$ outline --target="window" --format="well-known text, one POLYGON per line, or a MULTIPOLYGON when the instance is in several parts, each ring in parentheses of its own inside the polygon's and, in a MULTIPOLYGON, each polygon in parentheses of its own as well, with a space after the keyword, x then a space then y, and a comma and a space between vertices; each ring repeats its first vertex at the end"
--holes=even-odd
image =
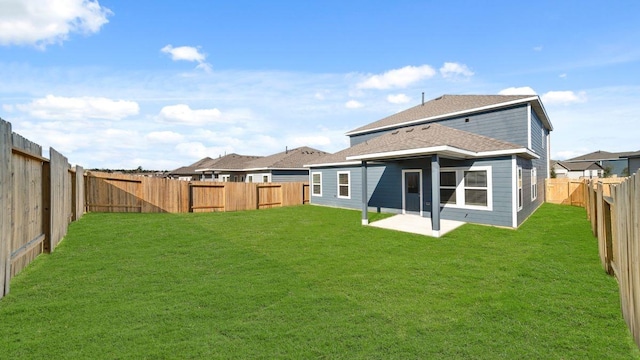
POLYGON ((518 211, 522 210, 523 206, 523 172, 522 167, 518 167, 517 170, 517 185, 518 189, 517 200, 518 211))
POLYGON ((440 174, 440 193, 441 205, 449 204, 456 205, 456 189, 457 185, 456 178, 456 171, 442 171, 440 174))
POLYGON ((537 199, 538 186, 537 181, 537 170, 534 166, 531 171, 531 200, 533 201, 537 199))
POLYGON ((322 196, 322 173, 318 172, 313 172, 312 175, 312 196, 322 196))
POLYGON ((350 173, 351 172, 348 171, 344 172, 339 172, 337 173, 338 185, 338 198, 350 199, 350 173))
POLYGON ((487 178, 487 171, 464 171, 465 205, 480 206, 487 206, 488 199, 487 178))
POLYGON ((492 210, 492 196, 491 181, 492 172, 491 167, 481 166, 480 167, 464 168, 451 168, 443 169, 440 174, 440 188, 441 204, 448 207, 453 207, 484 210, 492 210))
POLYGON ((263 183, 268 183, 269 181, 269 176, 267 175, 263 175, 263 179, 262 177, 263 183))
POLYGON ((247 182, 252 183, 253 181, 253 177, 252 175, 248 175, 247 178, 247 182))

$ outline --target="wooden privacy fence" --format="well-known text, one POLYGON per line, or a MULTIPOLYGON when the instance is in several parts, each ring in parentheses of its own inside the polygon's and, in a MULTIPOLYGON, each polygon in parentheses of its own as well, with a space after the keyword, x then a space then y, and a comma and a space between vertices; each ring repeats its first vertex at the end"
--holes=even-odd
POLYGON ((546 202, 584 207, 585 203, 586 184, 586 180, 562 178, 545 179, 546 191, 546 202))
POLYGON ((72 170, 65 156, 50 148, 50 160, 42 157, 42 147, 11 131, 11 124, 0 119, 0 298, 8 293, 11 278, 15 276, 40 254, 44 252, 52 252, 66 234, 69 223, 80 218, 84 212, 84 189, 83 170, 80 166, 72 170))
POLYGON ((626 323, 637 345, 640 346, 640 171, 630 177, 614 180, 607 180, 588 181, 585 199, 586 203, 587 215, 591 223, 593 233, 598 239, 599 254, 603 268, 608 273, 616 277, 619 285, 622 312, 626 323))
POLYGON ((121 175, 93 172, 86 172, 86 201, 87 211, 102 212, 163 212, 176 213, 248 210, 297 205, 307 203, 309 198, 309 191, 308 184, 302 182, 280 183, 243 183, 227 182, 185 181, 128 175, 121 175))

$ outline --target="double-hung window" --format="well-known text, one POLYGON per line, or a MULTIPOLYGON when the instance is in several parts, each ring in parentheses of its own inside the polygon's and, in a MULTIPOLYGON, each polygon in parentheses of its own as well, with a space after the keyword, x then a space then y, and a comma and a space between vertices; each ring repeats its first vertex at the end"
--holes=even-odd
POLYGON ((533 201, 537 199, 538 190, 537 177, 537 170, 534 166, 531 171, 531 200, 533 201))
POLYGON ((523 206, 523 171, 522 167, 517 167, 517 186, 518 190, 517 199, 518 211, 522 210, 523 206))
POLYGON ((312 196, 322 196, 322 173, 320 172, 314 172, 311 174, 312 180, 312 196))
POLYGON ((492 210, 492 169, 488 165, 468 168, 443 168, 440 173, 440 197, 441 205, 449 207, 484 210, 492 210))
POLYGON ((350 199, 350 171, 337 171, 338 193, 338 198, 350 199))

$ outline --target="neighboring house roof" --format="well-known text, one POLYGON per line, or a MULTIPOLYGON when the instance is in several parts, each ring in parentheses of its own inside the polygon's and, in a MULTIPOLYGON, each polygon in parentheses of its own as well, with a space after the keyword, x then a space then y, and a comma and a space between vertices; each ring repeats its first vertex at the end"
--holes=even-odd
POLYGON ((563 167, 569 171, 575 171, 596 170, 605 170, 597 162, 593 161, 580 161, 570 162, 554 161, 553 166, 558 165, 563 167))
POLYGON ((305 169, 303 165, 314 161, 329 153, 306 146, 288 150, 268 156, 253 160, 245 164, 245 170, 249 171, 252 170, 279 169, 305 169))
POLYGON ((621 157, 628 158, 640 158, 640 151, 638 151, 634 152, 627 153, 623 156, 619 156, 621 157))
POLYGON ((489 157, 518 154, 530 158, 537 158, 539 157, 527 149, 515 144, 455 129, 435 123, 398 129, 358 144, 334 154, 327 155, 321 158, 315 163, 308 166, 322 165, 326 166, 334 164, 357 163, 362 160, 378 160, 438 154, 453 158, 466 158, 489 157))
POLYGON ((168 175, 191 175, 196 174, 196 169, 206 166, 215 160, 209 157, 204 157, 206 158, 201 159, 190 165, 181 167, 178 168, 169 172, 168 175))
POLYGON ((255 160, 261 158, 260 156, 254 156, 242 155, 231 153, 213 160, 213 162, 206 164, 202 167, 196 169, 197 172, 212 171, 217 171, 228 170, 239 171, 243 170, 250 161, 255 160))
POLYGON ((426 122, 447 117, 468 115, 479 112, 512 106, 525 103, 529 103, 545 126, 549 130, 553 129, 542 103, 537 95, 444 95, 437 98, 366 125, 350 131, 346 135, 353 135, 414 124, 420 122, 426 122))
POLYGON ((625 158, 632 154, 636 153, 640 153, 640 152, 610 152, 598 150, 594 152, 572 158, 564 160, 564 162, 588 161, 617 160, 621 158, 625 158))

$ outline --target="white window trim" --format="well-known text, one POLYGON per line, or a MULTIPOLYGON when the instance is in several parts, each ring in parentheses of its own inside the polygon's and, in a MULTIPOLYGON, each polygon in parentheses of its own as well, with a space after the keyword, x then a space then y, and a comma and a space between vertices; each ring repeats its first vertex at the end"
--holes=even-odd
POLYGON ((322 172, 311 172, 310 177, 311 177, 310 181, 311 185, 311 196, 322 197, 322 192, 323 188, 322 183, 322 172), (314 187, 313 178, 315 174, 318 174, 320 178, 319 184, 320 186, 320 191, 318 194, 314 193, 314 187))
POLYGON ((253 175, 247 175, 246 179, 248 183, 253 183, 253 175))
POLYGON ((441 207, 450 208, 456 208, 474 210, 493 211, 493 186, 492 166, 472 166, 470 167, 453 167, 441 168, 441 172, 447 172, 456 171, 456 204, 440 204, 441 207), (487 206, 467 205, 465 203, 464 171, 487 171, 487 206))
POLYGON ((336 180, 337 182, 337 198, 344 199, 351 199, 351 188, 350 171, 338 171, 336 180), (340 184, 340 175, 342 175, 343 174, 347 174, 347 179, 348 183, 346 185, 348 192, 348 196, 341 196, 340 193, 340 189, 342 185, 342 187, 346 186, 342 184, 340 184))
POLYGON ((537 180, 537 170, 534 166, 531 170, 531 201, 535 201, 537 198, 538 187, 537 180))
POLYGON ((523 191, 523 168, 520 166, 518 166, 517 169, 516 179, 517 191, 516 195, 518 210, 519 211, 523 209, 524 195, 520 196, 520 191, 524 192, 523 191))

